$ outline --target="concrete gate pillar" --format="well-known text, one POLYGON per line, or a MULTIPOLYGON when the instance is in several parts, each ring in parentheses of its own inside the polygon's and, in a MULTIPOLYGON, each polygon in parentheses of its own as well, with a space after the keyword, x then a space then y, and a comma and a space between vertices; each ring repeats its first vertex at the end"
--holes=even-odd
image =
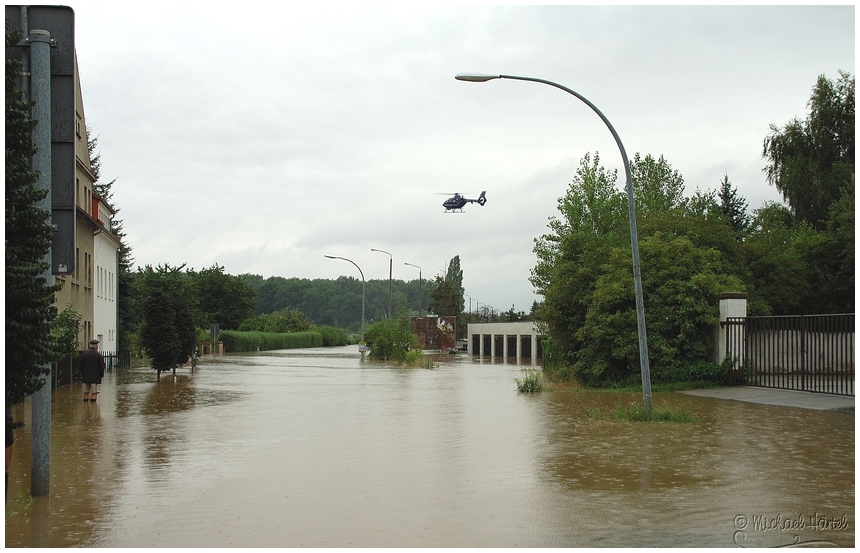
POLYGON ((718 364, 722 363, 727 353, 726 346, 726 337, 728 329, 725 324, 726 318, 747 317, 747 294, 738 292, 727 292, 719 294, 719 321, 721 323, 717 325, 716 333, 715 355, 713 361, 718 364))

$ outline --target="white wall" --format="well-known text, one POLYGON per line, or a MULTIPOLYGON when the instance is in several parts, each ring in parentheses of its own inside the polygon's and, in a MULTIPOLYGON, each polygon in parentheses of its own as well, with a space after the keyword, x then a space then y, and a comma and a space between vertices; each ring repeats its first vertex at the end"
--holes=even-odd
MULTIPOLYGON (((522 337, 529 337, 531 341, 531 353, 530 360, 532 365, 537 365, 538 342, 540 335, 533 322, 515 322, 511 323, 485 323, 469 324, 467 332, 468 348, 469 354, 474 355, 495 357, 500 356, 516 356, 518 363, 522 362, 522 355, 519 344, 522 337), (507 351, 507 340, 503 340, 503 351, 495 351, 495 340, 491 338, 491 351, 473 351, 473 335, 486 336, 517 336, 517 353, 507 351)), ((482 338, 479 349, 484 350, 482 338)))
POLYGON ((99 349, 103 351, 117 351, 117 299, 118 293, 117 260, 118 245, 114 238, 103 230, 94 236, 93 296, 94 300, 93 337, 101 341, 99 349))

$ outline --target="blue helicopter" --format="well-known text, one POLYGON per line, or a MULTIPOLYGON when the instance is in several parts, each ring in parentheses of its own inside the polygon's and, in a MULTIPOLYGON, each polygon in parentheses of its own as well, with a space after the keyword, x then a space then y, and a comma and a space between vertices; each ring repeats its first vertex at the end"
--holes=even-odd
POLYGON ((463 207, 468 203, 478 203, 481 207, 487 202, 485 191, 482 191, 480 195, 477 199, 469 199, 458 193, 454 193, 453 197, 449 198, 443 202, 442 206, 445 208, 446 212, 463 212, 463 207))

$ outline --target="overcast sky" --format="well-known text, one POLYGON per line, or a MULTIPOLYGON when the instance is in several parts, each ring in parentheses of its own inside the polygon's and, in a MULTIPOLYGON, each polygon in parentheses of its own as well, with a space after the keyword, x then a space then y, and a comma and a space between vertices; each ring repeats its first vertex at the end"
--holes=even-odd
POLYGON ((327 254, 351 258, 369 279, 388 279, 389 257, 370 248, 392 252, 394 279, 417 279, 419 265, 426 280, 444 271, 450 258, 460 255, 466 293, 481 304, 527 311, 536 298, 528 278, 534 264, 533 239, 543 233, 584 154, 598 152, 605 166, 621 169, 620 153, 605 125, 584 103, 558 89, 535 83, 505 80, 476 83, 455 81, 454 74, 467 71, 536 77, 561 83, 590 99, 613 123, 631 159, 635 153, 662 155, 684 178, 688 192, 716 188, 725 173, 753 209, 782 196, 765 182, 761 152, 770 125, 806 117, 806 104, 818 74, 836 79, 838 69, 854 72, 855 6, 682 7, 501 6, 375 7, 299 2, 226 3, 176 2, 168 4, 72 1, 76 16, 76 43, 86 120, 98 140, 104 182, 115 178, 114 199, 138 265, 167 263, 201 269, 219 263, 231 274, 334 279, 341 275, 359 276, 352 264, 323 257, 327 254), (444 214, 442 193, 478 194, 486 189, 488 204, 468 206, 463 214, 444 214))

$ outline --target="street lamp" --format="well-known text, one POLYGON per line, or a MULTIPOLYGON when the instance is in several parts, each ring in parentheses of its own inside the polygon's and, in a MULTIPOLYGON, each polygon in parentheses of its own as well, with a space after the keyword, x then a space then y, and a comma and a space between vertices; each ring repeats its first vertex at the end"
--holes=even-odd
POLYGON ((392 255, 386 251, 371 248, 371 251, 376 252, 384 253, 389 255, 390 259, 389 268, 389 283, 388 306, 388 318, 391 319, 392 307, 392 279, 393 259, 392 255))
POLYGON ((353 261, 343 257, 328 255, 326 253, 325 257, 331 259, 340 259, 352 263, 360 272, 362 279, 362 307, 361 330, 361 335, 359 349, 361 355, 361 359, 364 360, 366 348, 364 336, 365 328, 365 281, 363 273, 359 266, 353 261))
POLYGON ((415 267, 419 269, 419 298, 418 296, 419 302, 419 318, 422 317, 422 295, 423 291, 422 286, 421 267, 410 263, 403 263, 406 265, 415 267))
POLYGON ((599 116, 609 129, 619 148, 625 169, 629 223, 631 238, 632 254, 638 333, 641 377, 642 378, 644 407, 646 414, 650 417, 652 405, 651 387, 646 328, 645 324, 643 296, 634 197, 631 173, 625 149, 616 131, 604 114, 590 101, 578 93, 564 86, 554 82, 537 78, 507 75, 498 75, 478 73, 460 73, 455 76, 456 80, 475 82, 483 82, 495 79, 508 79, 537 82, 558 88, 576 97, 587 105, 599 116))

